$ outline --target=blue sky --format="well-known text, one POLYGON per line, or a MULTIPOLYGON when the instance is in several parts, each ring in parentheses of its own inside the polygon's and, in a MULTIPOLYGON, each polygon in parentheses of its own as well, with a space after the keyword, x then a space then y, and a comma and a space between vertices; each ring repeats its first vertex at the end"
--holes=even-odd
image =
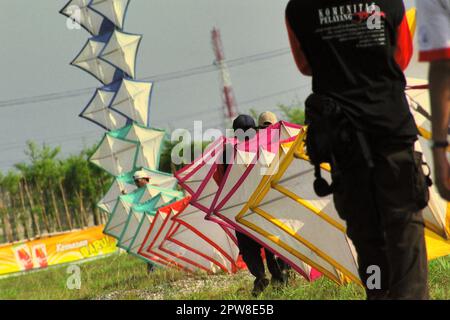
MULTIPOLYGON (((3 44, 0 48, 2 77, 0 95, 0 171, 8 170, 15 163, 26 159, 24 152, 25 142, 30 139, 55 146, 60 145, 64 155, 77 152, 85 145, 92 145, 100 140, 103 131, 87 121, 77 117, 90 98, 91 94, 58 100, 17 106, 1 107, 1 102, 15 99, 92 87, 92 93, 99 84, 92 77, 69 64, 83 46, 89 35, 83 30, 67 30, 65 18, 57 13, 67 1, 42 1, 14 0, 3 6, 0 15, 3 26, 0 30, 0 38, 3 44)), ((125 31, 144 35, 138 58, 137 71, 140 78, 212 64, 214 59, 210 39, 210 31, 214 25, 221 29, 227 59, 233 59, 289 47, 284 24, 284 10, 288 0, 131 0, 125 27, 125 31)), ((220 125, 222 116, 218 74, 216 72, 155 84, 152 107, 152 125, 161 128, 191 128, 194 120, 202 120, 208 125, 220 125)), ((309 91, 309 80, 299 75, 289 53, 275 58, 232 68, 231 75, 240 112, 245 112, 252 107, 258 110, 273 109, 278 103, 289 104, 305 98, 309 91)), ((406 73, 410 76, 425 78, 426 66, 415 62, 406 73)), ((405 1, 408 8, 414 1, 405 1)))

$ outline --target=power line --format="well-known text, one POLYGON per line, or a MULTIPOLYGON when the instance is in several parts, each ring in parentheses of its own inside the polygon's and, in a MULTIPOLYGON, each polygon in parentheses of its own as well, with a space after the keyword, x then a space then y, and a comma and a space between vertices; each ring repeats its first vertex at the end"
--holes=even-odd
MULTIPOLYGON (((95 135, 91 134, 92 135, 82 136, 78 135, 71 138, 67 138, 51 140, 44 139, 44 140, 37 141, 37 143, 42 144, 49 144, 47 145, 54 144, 72 142, 80 142, 81 139, 95 139, 100 140, 100 137, 97 132, 95 135)), ((2 149, 2 152, 14 150, 16 150, 23 147, 25 145, 21 144, 18 144, 2 149)))
MULTIPOLYGON (((52 93, 30 97, 20 98, 10 100, 0 101, 0 108, 4 108, 31 104, 35 104, 41 102, 54 101, 77 97, 87 95, 97 88, 92 87, 88 88, 67 91, 52 93)), ((193 76, 218 71, 215 65, 205 65, 188 69, 162 74, 146 77, 142 79, 146 81, 161 82, 172 81, 193 76)), ((289 49, 280 49, 271 51, 248 56, 243 57, 227 61, 230 68, 274 58, 289 53, 289 49)))
MULTIPOLYGON (((69 135, 52 138, 40 138, 45 140, 38 141, 38 143, 47 143, 51 144, 60 143, 64 143, 72 141, 78 141, 81 139, 89 139, 98 137, 98 130, 92 130, 87 132, 77 133, 73 133, 69 135), (80 136, 80 134, 85 134, 84 136, 80 136)), ((310 84, 304 84, 306 85, 299 86, 285 90, 280 91, 267 95, 242 101, 241 101, 240 105, 243 106, 253 103, 265 100, 281 95, 300 90, 310 86, 310 84)), ((183 114, 176 117, 172 117, 159 120, 161 123, 170 121, 179 123, 185 120, 189 120, 196 117, 198 115, 203 115, 207 112, 223 110, 221 107, 216 107, 214 108, 210 108, 198 111, 194 113, 183 114), (184 119, 180 121, 180 119, 184 119)), ((23 144, 15 143, 11 143, 13 144, 0 145, 0 147, 7 147, 1 150, 2 152, 19 149, 23 147, 23 144)), ((212 125, 208 125, 208 127, 203 129, 208 129, 216 127, 222 125, 222 122, 212 125)), ((277 111, 275 109, 269 111, 277 111)))
MULTIPOLYGON (((100 130, 100 128, 97 130, 92 130, 81 132, 76 132, 66 135, 60 135, 57 137, 54 136, 50 137, 33 137, 33 138, 41 140, 43 139, 50 143, 55 139, 59 139, 58 140, 67 138, 76 137, 80 138, 81 133, 82 134, 86 134, 88 136, 93 136, 94 134, 98 134, 100 130)), ((18 142, 9 142, 11 143, 4 144, 0 144, 0 148, 5 148, 18 145, 18 142)))

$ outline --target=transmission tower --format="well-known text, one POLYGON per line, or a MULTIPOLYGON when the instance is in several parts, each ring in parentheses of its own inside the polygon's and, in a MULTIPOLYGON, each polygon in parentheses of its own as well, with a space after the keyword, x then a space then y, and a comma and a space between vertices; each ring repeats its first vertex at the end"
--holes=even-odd
POLYGON ((213 48, 215 56, 215 61, 214 63, 217 67, 220 73, 220 78, 222 87, 221 92, 224 110, 224 122, 225 128, 231 127, 230 126, 235 117, 236 118, 238 114, 236 101, 232 85, 231 80, 230 74, 226 63, 223 45, 221 37, 220 30, 216 28, 213 28, 212 33, 212 40, 213 48))

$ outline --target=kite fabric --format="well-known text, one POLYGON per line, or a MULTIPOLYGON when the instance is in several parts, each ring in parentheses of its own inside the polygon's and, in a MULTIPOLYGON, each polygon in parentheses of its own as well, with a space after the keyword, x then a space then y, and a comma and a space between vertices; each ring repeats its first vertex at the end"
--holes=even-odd
MULTIPOLYGON (((130 214, 133 210, 137 212, 151 212, 177 199, 183 198, 183 193, 179 191, 148 185, 144 187, 136 190, 133 193, 120 196, 109 218, 104 230, 104 233, 117 239, 121 239, 129 221, 130 214)), ((124 240, 129 240, 129 237, 124 240)))
MULTIPOLYGON (((70 0, 59 13, 73 20, 90 33, 94 36, 97 36, 101 34, 112 32, 116 27, 113 22, 112 22, 106 18, 101 14, 90 7, 89 4, 92 0, 70 0)), ((105 1, 110 3, 110 0, 105 1)))
POLYGON ((123 71, 103 60, 102 60, 100 55, 103 49, 110 38, 111 34, 106 34, 89 39, 81 51, 70 64, 75 66, 90 74, 105 85, 108 85, 119 80, 123 77, 123 71))
MULTIPOLYGON (((345 222, 340 219, 334 207, 332 197, 320 198, 315 194, 312 187, 314 179, 314 167, 297 150, 302 150, 305 133, 301 133, 291 148, 280 147, 280 154, 286 154, 279 157, 279 164, 276 160, 271 164, 278 169, 275 173, 260 181, 249 197, 249 201, 237 214, 229 209, 235 203, 241 202, 239 189, 233 194, 228 202, 216 208, 218 214, 228 216, 233 215, 238 223, 272 240, 277 250, 281 248, 290 253, 290 258, 305 262, 338 284, 344 284, 351 280, 360 284, 358 272, 357 258, 355 250, 351 241, 345 234, 345 222)), ((234 172, 239 173, 239 168, 230 171, 230 175, 235 175, 234 172)))
POLYGON ((90 159, 91 162, 116 177, 134 171, 138 168, 147 168, 151 170, 157 170, 159 166, 159 161, 162 144, 165 136, 165 131, 156 129, 147 128, 134 123, 130 125, 118 130, 106 133, 103 139, 90 159))
MULTIPOLYGON (((429 147, 429 143, 431 139, 431 108, 429 90, 426 88, 427 82, 423 80, 408 78, 408 85, 411 87, 406 92, 410 103, 411 109, 419 129, 420 134, 418 142, 416 144, 416 150, 422 152, 429 168, 425 171, 434 172, 434 165, 432 153, 429 147)), ((450 207, 449 203, 441 198, 435 185, 430 188, 430 200, 428 206, 424 211, 424 216, 427 228, 445 239, 450 240, 450 207)), ((450 149, 448 153, 450 157, 450 149)))
MULTIPOLYGON (((257 195, 260 190, 259 186, 279 171, 279 164, 285 157, 298 133, 303 132, 299 126, 293 130, 285 130, 290 127, 283 122, 260 132, 254 139, 237 145, 234 163, 229 166, 208 214, 212 216, 217 216, 233 226, 236 230, 248 235, 290 264, 294 269, 310 281, 316 279, 319 274, 316 270, 331 270, 333 275, 332 279, 338 283, 345 283, 346 279, 308 247, 301 243, 296 243, 294 250, 283 242, 284 230, 278 227, 277 218, 267 219, 258 211, 246 210, 248 201, 257 195), (242 216, 251 223, 241 223, 245 220, 239 221, 242 216)), ((283 211, 284 203, 278 203, 277 211, 283 211)), ((283 221, 284 217, 280 217, 281 222, 293 224, 290 220, 283 221)), ((275 198, 268 201, 279 200, 275 198)), ((294 227, 300 228, 300 224, 294 227)), ((320 236, 316 232, 316 237, 320 236)))
POLYGON ((108 131, 113 130, 117 130, 126 126, 130 121, 132 120, 109 108, 109 104, 110 105, 116 93, 117 89, 117 84, 112 84, 112 85, 103 87, 96 90, 95 94, 79 116, 94 123, 100 126, 108 131))
POLYGON ((109 36, 107 42, 100 52, 98 57, 104 61, 126 73, 130 77, 134 79, 135 77, 135 67, 137 54, 142 37, 141 35, 126 33, 115 29, 109 36))
POLYGON ((71 63, 73 65, 91 74, 105 85, 110 84, 121 79, 124 73, 134 79, 137 53, 142 37, 141 35, 125 33, 115 29, 112 33, 100 35, 89 39, 81 51, 71 63))
MULTIPOLYGON (((343 280, 350 280, 360 283, 357 271, 357 256, 351 241, 345 235, 345 222, 340 219, 334 206, 332 196, 324 198, 318 198, 315 194, 312 187, 314 179, 314 168, 305 154, 304 137, 300 135, 286 157, 281 162, 279 171, 261 184, 246 206, 235 219, 240 223, 250 227, 254 230, 258 230, 258 219, 265 218, 278 228, 273 232, 271 236, 278 235, 277 241, 289 245, 294 240, 302 243, 337 270, 344 275, 343 280), (287 238, 278 229, 282 229, 287 235, 291 235, 293 239, 287 238), (317 238, 317 230, 321 230, 322 237, 317 238), (251 211, 257 213, 252 215, 251 211)), ((450 241, 440 237, 431 230, 426 230, 428 258, 433 259, 450 254, 450 241)), ((430 216, 435 202, 441 200, 436 192, 432 195, 428 208, 423 212, 430 216)), ((325 275, 331 278, 330 270, 325 266, 310 262, 311 265, 315 267, 325 275)), ((322 168, 322 175, 330 180, 330 167, 325 165, 322 168)), ((259 233, 264 233, 269 231, 260 229, 259 233)), ((447 209, 446 202, 441 209, 447 209)), ((291 245, 291 249, 296 247, 291 245)))
POLYGON ((90 0, 89 8, 101 15, 107 19, 112 23, 119 29, 122 30, 124 25, 124 22, 129 4, 131 0, 90 0))
MULTIPOLYGON (((105 212, 111 214, 120 196, 125 194, 129 194, 137 189, 133 178, 134 172, 131 172, 115 178, 108 191, 105 195, 103 199, 98 203, 98 207, 105 212)), ((146 172, 150 179, 149 184, 153 186, 169 189, 176 189, 177 185, 177 180, 173 175, 165 173, 159 171, 143 168, 138 171, 142 171, 146 172)))
POLYGON ((216 223, 204 220, 204 213, 194 207, 190 203, 190 196, 157 211, 137 253, 144 258, 157 263, 178 268, 189 272, 204 271, 210 273, 224 272, 233 273, 237 271, 237 263, 239 251, 235 243, 235 236, 216 223))
POLYGON ((97 149, 90 159, 90 162, 96 165, 110 174, 114 176, 119 176, 132 171, 137 167, 135 167, 137 155, 138 143, 117 138, 108 133, 107 133, 97 148, 97 149))
MULTIPOLYGON (((217 159, 221 160, 225 138, 221 138, 207 149, 201 158, 194 161, 193 165, 183 169, 176 174, 180 184, 186 188, 187 192, 194 196, 201 205, 195 205, 205 211, 210 219, 217 219, 226 223, 226 225, 253 238, 267 248, 288 262, 308 280, 313 280, 319 276, 317 272, 301 260, 296 259, 286 250, 276 247, 270 238, 261 235, 249 228, 236 222, 235 217, 240 211, 239 206, 245 206, 253 190, 257 187, 260 180, 267 175, 273 173, 274 168, 270 168, 270 161, 276 158, 281 142, 288 141, 291 145, 293 140, 302 130, 300 126, 281 122, 265 130, 260 131, 255 138, 250 141, 236 145, 234 154, 235 163, 229 165, 222 182, 217 183, 214 178, 218 165, 211 160, 217 159), (230 215, 223 214, 217 210, 220 206, 225 206, 230 204, 230 215), (239 196, 233 199, 232 194, 239 196)), ((285 150, 288 146, 283 145, 281 149, 285 150)), ((237 143, 234 139, 230 142, 237 143)))
POLYGON ((79 116, 97 124, 106 130, 116 130, 122 128, 131 122, 135 122, 143 126, 148 127, 150 123, 150 108, 153 83, 137 81, 125 78, 112 84, 97 89, 93 97, 79 116))
POLYGON ((113 110, 133 121, 143 126, 149 126, 150 122, 149 115, 150 117, 150 107, 153 84, 149 82, 136 81, 124 78, 121 82, 109 106, 113 110))
MULTIPOLYGON (((217 171, 220 164, 223 164, 224 156, 224 152, 226 148, 233 149, 237 141, 235 138, 230 138, 220 137, 206 148, 202 155, 191 164, 186 166, 174 174, 182 188, 183 187, 191 196, 191 204, 206 213, 208 212, 218 188, 218 183, 214 180, 214 175, 217 171)), ((224 226, 229 227, 224 221, 216 217, 213 217, 209 219, 218 223, 224 226)))
MULTIPOLYGON (((118 240, 117 246, 127 251, 129 251, 145 213, 149 214, 154 213, 160 208, 165 206, 173 202, 184 198, 184 193, 179 191, 154 187, 148 187, 147 189, 151 198, 144 202, 141 198, 142 203, 133 205, 130 210, 121 234, 118 240)), ((116 212, 113 212, 112 218, 116 212)))

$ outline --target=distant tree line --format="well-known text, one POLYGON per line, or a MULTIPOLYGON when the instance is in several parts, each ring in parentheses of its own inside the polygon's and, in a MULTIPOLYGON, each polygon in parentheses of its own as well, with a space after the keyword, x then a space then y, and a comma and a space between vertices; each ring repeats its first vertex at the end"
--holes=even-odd
POLYGON ((80 154, 71 156, 63 160, 58 158, 61 148, 52 148, 44 144, 42 148, 33 142, 28 142, 26 153, 30 160, 26 163, 15 164, 15 170, 10 170, 6 175, 0 174, 0 221, 3 237, 3 242, 10 242, 38 237, 43 235, 96 225, 104 224, 105 218, 96 205, 111 184, 112 178, 100 169, 87 161, 94 149, 84 149, 80 154))

